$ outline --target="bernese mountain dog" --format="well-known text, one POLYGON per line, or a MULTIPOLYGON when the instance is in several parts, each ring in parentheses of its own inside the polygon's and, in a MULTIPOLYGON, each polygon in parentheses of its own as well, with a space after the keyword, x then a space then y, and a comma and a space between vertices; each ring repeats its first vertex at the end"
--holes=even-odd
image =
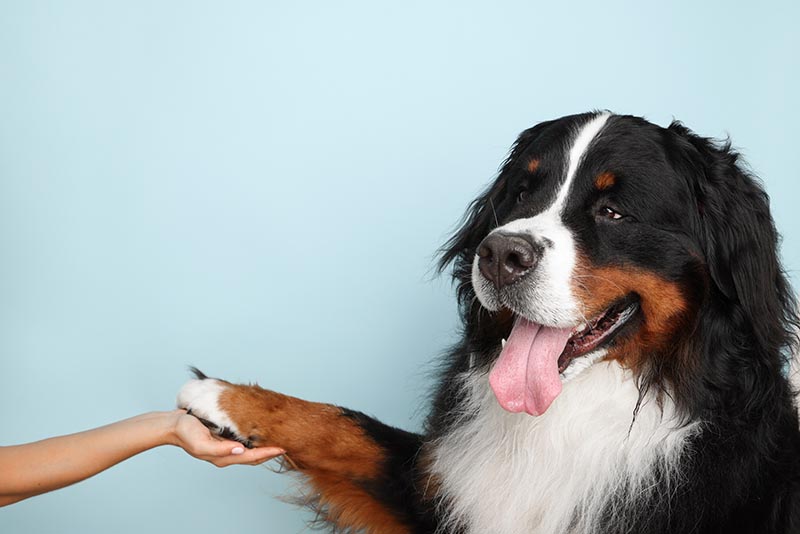
POLYGON ((374 534, 671 534, 800 533, 800 429, 793 388, 787 375, 797 344, 797 306, 777 255, 778 235, 769 211, 767 195, 730 145, 700 137, 676 121, 664 129, 639 117, 590 112, 541 123, 521 133, 495 181, 470 206, 460 228, 442 250, 441 269, 452 267, 463 323, 463 337, 447 356, 423 434, 408 433, 346 408, 302 400, 252 385, 239 385, 198 375, 179 392, 178 403, 219 433, 251 446, 275 445, 287 451, 284 461, 307 482, 307 501, 332 531, 374 534))

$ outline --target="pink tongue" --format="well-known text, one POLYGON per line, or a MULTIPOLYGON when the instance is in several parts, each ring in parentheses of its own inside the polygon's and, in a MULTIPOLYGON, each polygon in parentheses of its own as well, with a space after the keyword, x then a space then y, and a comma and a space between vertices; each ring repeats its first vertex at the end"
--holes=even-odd
POLYGON ((518 318, 506 343, 490 374, 489 381, 498 401, 503 408, 511 412, 526 412, 532 415, 542 415, 561 391, 562 387, 558 370, 558 359, 565 347, 572 331, 568 328, 556 328, 539 325, 522 318, 518 318))

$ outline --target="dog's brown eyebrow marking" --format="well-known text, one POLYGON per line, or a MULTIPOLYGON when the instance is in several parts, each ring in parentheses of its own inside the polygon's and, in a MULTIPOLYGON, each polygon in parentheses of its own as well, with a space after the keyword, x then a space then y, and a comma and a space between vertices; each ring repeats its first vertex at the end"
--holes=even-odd
POLYGON ((601 191, 609 189, 614 186, 616 182, 616 178, 614 174, 607 171, 599 174, 595 179, 594 184, 596 188, 601 191))
POLYGON ((538 159, 531 159, 527 165, 527 168, 528 172, 533 173, 538 169, 540 162, 538 159))

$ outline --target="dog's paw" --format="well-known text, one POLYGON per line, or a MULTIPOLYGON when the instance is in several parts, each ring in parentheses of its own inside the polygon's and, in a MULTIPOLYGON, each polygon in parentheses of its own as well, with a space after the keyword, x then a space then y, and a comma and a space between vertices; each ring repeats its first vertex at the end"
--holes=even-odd
POLYGON ((215 434, 227 439, 238 441, 250 448, 249 440, 242 437, 237 426, 225 411, 220 408, 219 399, 222 393, 230 386, 226 382, 205 377, 202 373, 196 372, 199 378, 191 380, 182 387, 177 397, 177 407, 186 410, 190 414, 196 417, 215 434))

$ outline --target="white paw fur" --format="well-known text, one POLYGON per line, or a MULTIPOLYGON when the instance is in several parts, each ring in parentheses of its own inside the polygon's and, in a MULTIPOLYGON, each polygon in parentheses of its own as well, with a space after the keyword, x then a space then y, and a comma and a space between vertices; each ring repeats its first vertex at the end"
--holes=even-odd
POLYGON ((217 425, 220 429, 228 428, 235 434, 239 433, 237 427, 227 414, 219 406, 219 397, 225 388, 225 384, 217 380, 205 378, 207 379, 193 379, 186 383, 181 389, 177 397, 177 404, 178 408, 189 410, 196 416, 217 425))

